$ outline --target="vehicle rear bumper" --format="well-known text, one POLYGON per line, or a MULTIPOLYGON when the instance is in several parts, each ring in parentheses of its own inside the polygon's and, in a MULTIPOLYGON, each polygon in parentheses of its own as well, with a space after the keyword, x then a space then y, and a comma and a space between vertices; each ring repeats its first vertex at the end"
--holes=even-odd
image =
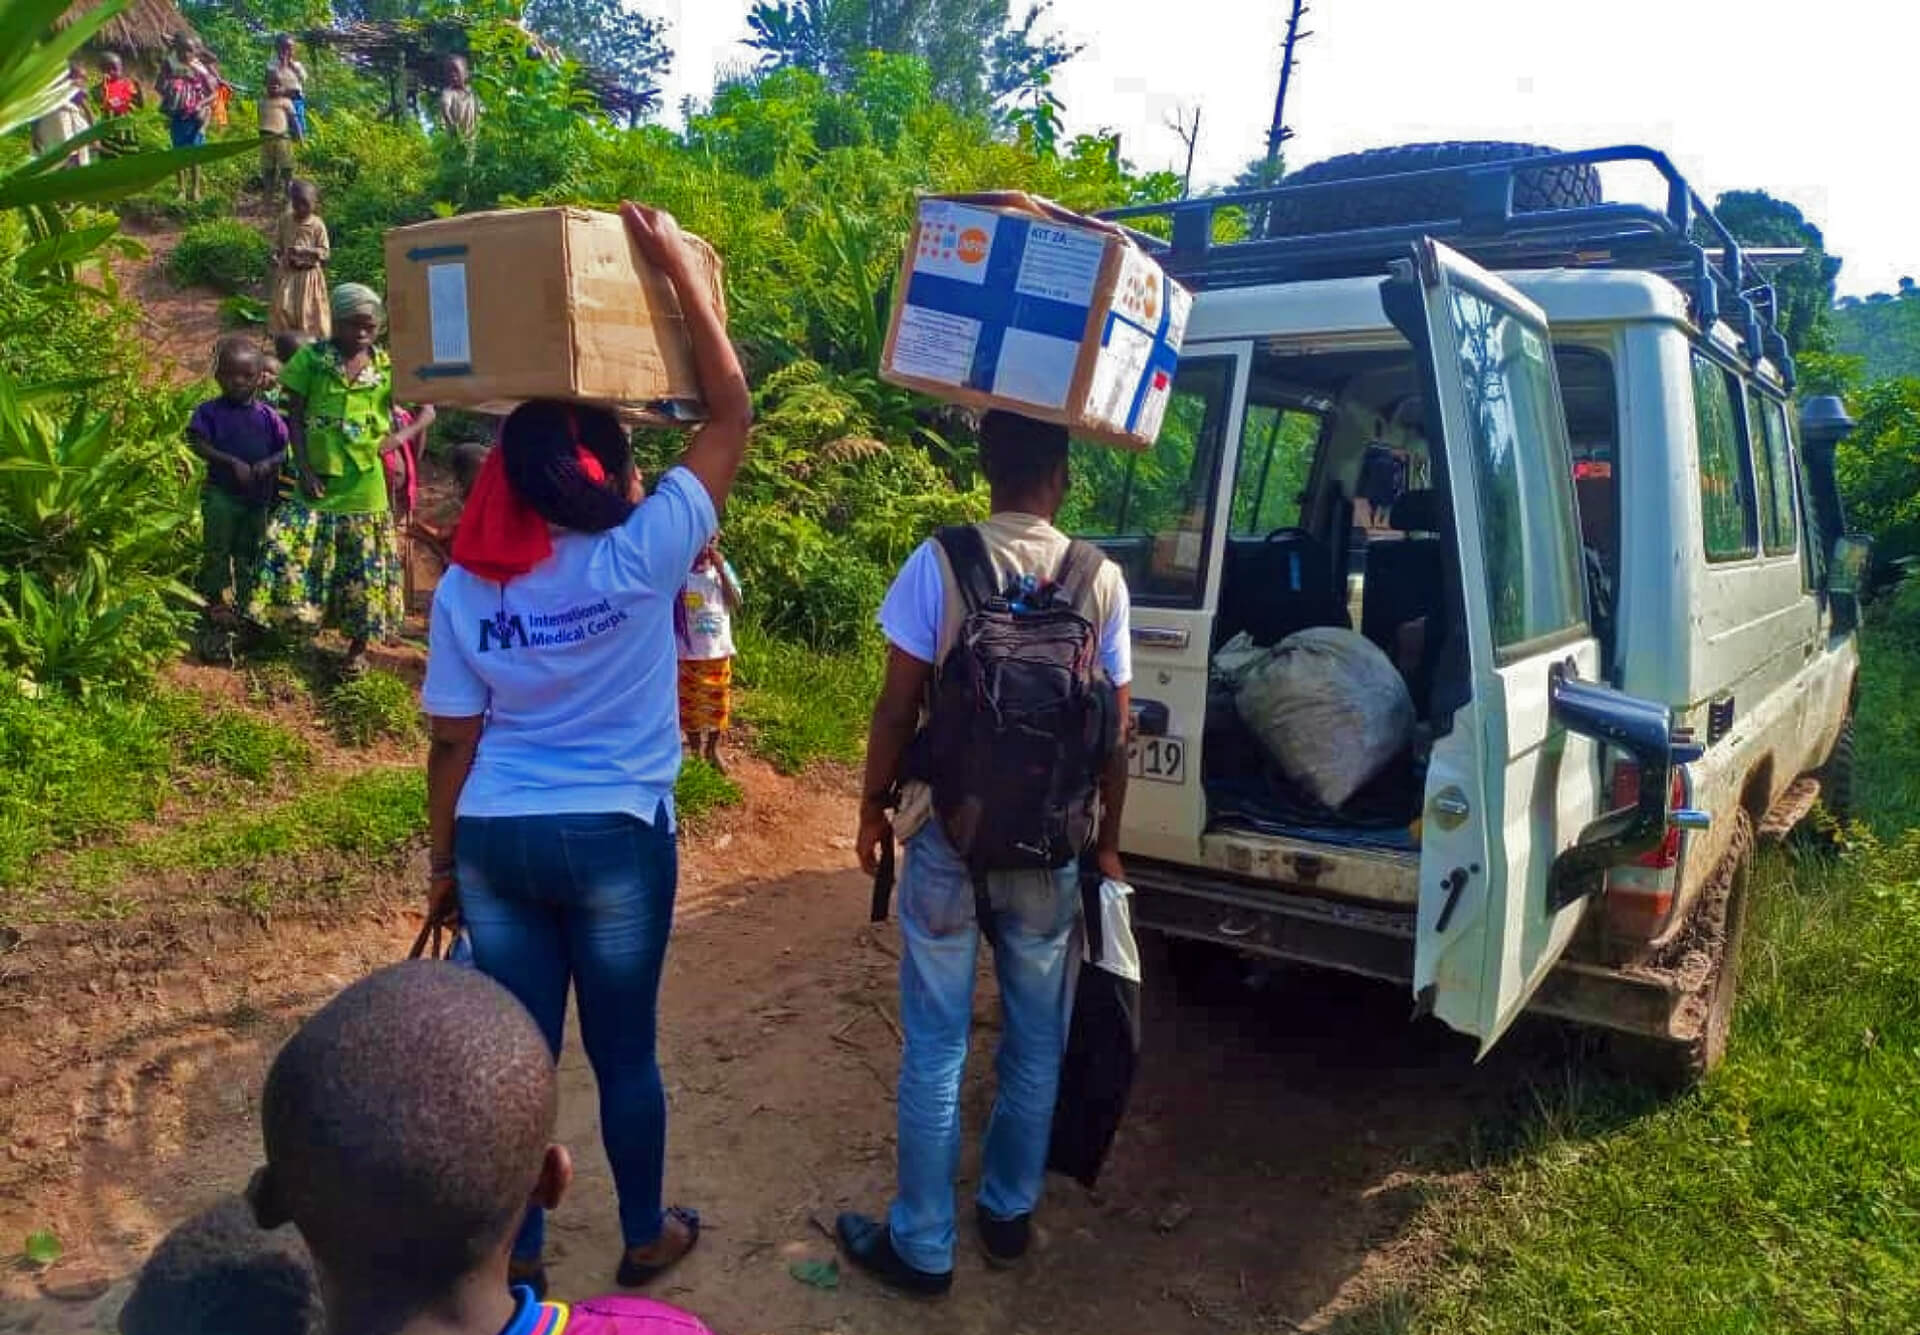
MULTIPOLYGON (((1412 987, 1417 910, 1357 904, 1270 883, 1253 883, 1200 869, 1132 858, 1127 865, 1134 891, 1133 916, 1137 928, 1178 938, 1212 943, 1249 955, 1336 970, 1412 987)), ((1564 960, 1547 975, 1527 1011, 1604 1029, 1661 1037, 1669 1035, 1682 990, 1672 974, 1648 969, 1615 969, 1591 963, 1564 960)))

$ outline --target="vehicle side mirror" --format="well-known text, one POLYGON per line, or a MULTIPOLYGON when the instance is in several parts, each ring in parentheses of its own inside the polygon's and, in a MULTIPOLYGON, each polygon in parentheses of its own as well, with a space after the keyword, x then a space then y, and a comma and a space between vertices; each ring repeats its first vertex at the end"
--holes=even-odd
POLYGON ((1827 578, 1827 591, 1837 596, 1857 598, 1864 590, 1873 548, 1872 539, 1862 534, 1853 533, 1840 536, 1834 542, 1827 578))

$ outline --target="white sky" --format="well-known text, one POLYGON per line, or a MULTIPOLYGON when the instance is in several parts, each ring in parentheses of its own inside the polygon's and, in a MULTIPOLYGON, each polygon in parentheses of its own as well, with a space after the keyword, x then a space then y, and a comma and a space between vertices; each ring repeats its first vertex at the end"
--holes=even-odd
MULTIPOLYGON (((1636 141, 1667 150, 1708 200, 1725 188, 1762 187, 1799 205, 1825 232, 1829 249, 1845 258, 1838 285, 1843 295, 1893 289, 1901 274, 1920 274, 1920 144, 1920 6, 1899 0, 1513 0, 1312 0, 1289 99, 1289 159, 1296 166, 1354 149, 1431 139, 1515 139, 1575 148, 1636 141)), ((1204 108, 1195 188, 1227 180, 1262 148, 1274 96, 1287 0, 1055 0, 1052 23, 1087 48, 1057 78, 1071 131, 1117 129, 1126 156, 1141 168, 1179 167, 1184 150, 1166 122, 1181 109, 1204 108)), ((641 0, 642 7, 671 21, 676 60, 667 99, 708 96, 716 66, 742 59, 748 0, 641 0)), ((1608 186, 1639 196, 1630 181, 1608 186)))

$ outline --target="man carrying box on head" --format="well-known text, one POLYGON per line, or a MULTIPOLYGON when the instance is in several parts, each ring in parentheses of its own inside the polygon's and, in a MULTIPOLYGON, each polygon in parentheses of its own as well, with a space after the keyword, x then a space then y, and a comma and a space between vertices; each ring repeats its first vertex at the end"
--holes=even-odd
POLYGON ((954 1177, 959 1155, 959 1097, 967 1049, 978 943, 983 932, 992 943, 1004 1010, 997 1097, 987 1134, 976 1218, 989 1261, 1009 1265, 1025 1254, 1043 1181, 1065 1040, 1081 859, 1091 845, 1101 875, 1123 881, 1118 844, 1127 773, 1123 728, 1130 709, 1129 597, 1120 571, 1095 548, 1068 539, 1051 523, 1068 491, 1068 430, 996 410, 981 422, 981 465, 991 487, 992 516, 982 524, 943 531, 909 558, 880 609, 880 624, 891 645, 886 681, 872 721, 857 844, 867 872, 882 876, 896 834, 906 842, 899 892, 902 930, 901 1005, 905 1042, 898 1096, 898 1194, 884 1222, 851 1213, 838 1220, 839 1241, 854 1262, 893 1287, 925 1295, 944 1294, 951 1284, 955 1235, 954 1177), (996 705, 991 715, 974 707, 990 690, 996 705))

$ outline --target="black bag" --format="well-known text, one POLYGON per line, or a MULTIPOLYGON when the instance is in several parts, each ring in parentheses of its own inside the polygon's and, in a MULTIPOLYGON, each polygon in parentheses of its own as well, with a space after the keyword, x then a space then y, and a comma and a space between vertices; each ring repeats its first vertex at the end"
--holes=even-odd
POLYGON ((1100 966, 1106 947, 1102 938, 1101 877, 1091 868, 1083 868, 1081 883, 1088 959, 1080 968, 1052 1123, 1047 1161, 1048 1170, 1068 1177, 1093 1190, 1128 1106, 1141 1048, 1140 984, 1100 966))
POLYGON ((1053 581, 995 590, 993 566, 979 531, 968 525, 939 532, 966 611, 965 619, 935 678, 929 715, 915 746, 914 772, 931 786, 933 807, 949 839, 982 887, 989 872, 1060 868, 1078 859, 1094 839, 1098 783, 1115 739, 1115 691, 1097 664, 1099 632, 1085 610, 1105 555, 1086 542, 1072 542, 1053 581))

